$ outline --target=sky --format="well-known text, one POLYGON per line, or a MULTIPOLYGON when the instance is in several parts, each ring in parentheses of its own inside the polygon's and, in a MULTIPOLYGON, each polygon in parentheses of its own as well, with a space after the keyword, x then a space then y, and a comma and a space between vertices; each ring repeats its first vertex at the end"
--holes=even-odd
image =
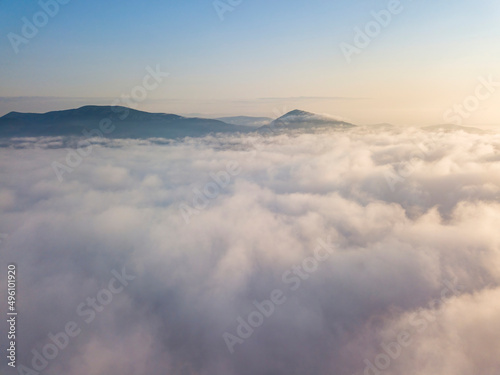
POLYGON ((11 111, 40 112, 73 108, 88 104, 126 104, 122 97, 130 97, 134 89, 142 85, 149 68, 170 74, 133 105, 142 110, 212 117, 236 115, 276 117, 296 108, 338 116, 358 124, 392 123, 406 125, 426 125, 452 122, 462 125, 497 125, 500 114, 498 85, 482 88, 478 99, 477 88, 483 81, 500 82, 500 4, 497 0, 469 1, 464 0, 338 1, 314 0, 233 1, 193 0, 188 2, 172 1, 122 1, 71 0, 54 8, 52 0, 15 2, 0 0, 0 116, 11 111), (368 44, 355 43, 356 29, 371 33, 368 44), (26 34, 25 20, 39 25, 36 35, 26 34), (374 13, 391 15, 378 21, 374 13), (467 109, 460 112, 455 108, 468 102, 467 109), (44 19, 44 7, 53 14, 44 19))

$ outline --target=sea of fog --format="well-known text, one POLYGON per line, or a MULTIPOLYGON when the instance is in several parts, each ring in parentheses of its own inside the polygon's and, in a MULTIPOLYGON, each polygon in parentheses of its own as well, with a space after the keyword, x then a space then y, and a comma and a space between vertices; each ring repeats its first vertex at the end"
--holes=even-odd
MULTIPOLYGON (((0 265, 16 260, 18 275, 18 364, 26 374, 67 374, 294 375, 316 374, 343 375, 497 375, 500 364, 500 230, 500 134, 387 128, 359 128, 310 134, 233 135, 175 140, 94 139, 85 144, 59 137, 45 138, 3 139, 0 149, 0 265)), ((0 289, 0 301, 7 300, 5 287, 0 289)), ((7 284, 7 274, 2 270, 0 283, 7 284)))

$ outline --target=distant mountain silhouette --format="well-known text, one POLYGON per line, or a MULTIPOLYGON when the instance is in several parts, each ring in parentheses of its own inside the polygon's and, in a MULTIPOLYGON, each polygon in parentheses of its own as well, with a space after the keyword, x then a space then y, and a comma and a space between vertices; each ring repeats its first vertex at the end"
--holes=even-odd
POLYGON ((241 116, 235 116, 233 117, 222 117, 216 119, 226 123, 241 126, 259 127, 270 124, 273 120, 272 118, 264 117, 241 116))
POLYGON ((441 124, 437 125, 434 125, 422 127, 422 129, 427 130, 425 131, 442 132, 446 132, 463 131, 467 133, 474 134, 482 134, 487 133, 489 132, 482 129, 481 129, 473 127, 469 127, 461 126, 453 124, 441 124))
POLYGON ((0 137, 21 136, 81 136, 85 132, 100 128, 101 121, 107 124, 111 121, 110 127, 114 126, 114 130, 105 135, 108 137, 115 138, 141 138, 158 137, 173 138, 189 136, 203 136, 210 133, 229 132, 245 132, 253 129, 249 127, 238 126, 212 119, 188 118, 172 114, 156 113, 150 113, 118 106, 86 106, 76 109, 57 111, 40 114, 11 112, 0 118, 0 137))
POLYGON ((49 112, 44 114, 11 112, 0 118, 0 137, 68 136, 88 136, 89 133, 95 135, 101 134, 110 138, 175 138, 204 136, 213 133, 246 133, 258 130, 275 128, 284 130, 291 129, 300 129, 307 130, 327 127, 344 128, 349 128, 355 125, 324 115, 320 115, 298 110, 294 110, 264 126, 257 128, 259 121, 267 123, 272 119, 244 116, 223 118, 228 122, 219 119, 189 118, 173 114, 157 113, 150 113, 119 106, 86 106, 76 109, 49 112), (112 131, 103 132, 101 126, 112 131))
POLYGON ((321 115, 299 110, 293 110, 273 121, 270 125, 262 127, 261 130, 278 129, 313 129, 329 127, 342 128, 348 128, 355 127, 355 125, 344 121, 339 120, 327 115, 321 115))

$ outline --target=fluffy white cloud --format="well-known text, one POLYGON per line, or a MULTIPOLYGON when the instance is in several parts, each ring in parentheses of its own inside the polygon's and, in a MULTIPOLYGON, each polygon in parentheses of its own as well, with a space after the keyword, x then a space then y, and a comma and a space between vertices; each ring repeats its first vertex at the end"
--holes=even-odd
MULTIPOLYGON (((414 129, 362 129, 314 134, 292 134, 209 137, 178 142, 159 140, 100 140, 81 164, 59 182, 50 163, 63 160, 76 141, 60 138, 44 138, 3 141, 0 150, 0 232, 10 235, 0 244, 2 264, 17 262, 19 273, 19 308, 23 317, 19 327, 19 362, 31 367, 32 349, 40 351, 50 341, 47 334, 62 331, 66 322, 75 321, 83 331, 45 368, 46 373, 97 374, 266 374, 375 374, 388 357, 387 374, 493 375, 500 368, 498 331, 500 320, 498 301, 500 274, 500 135, 457 132, 439 133, 414 129), (278 288, 287 299, 230 353, 223 338, 225 331, 237 336, 238 316, 246 320, 255 308, 253 302, 266 300, 278 288), (88 325, 76 311, 79 305, 108 286, 112 271, 125 268, 136 277, 88 325), (319 240, 331 236, 335 251, 312 272, 306 272, 296 291, 283 275, 313 256, 319 240), (383 349, 406 331, 412 343, 392 358, 383 349), (182 207, 189 207, 188 224, 182 207)), ((4 288, 0 298, 6 300, 4 288)))

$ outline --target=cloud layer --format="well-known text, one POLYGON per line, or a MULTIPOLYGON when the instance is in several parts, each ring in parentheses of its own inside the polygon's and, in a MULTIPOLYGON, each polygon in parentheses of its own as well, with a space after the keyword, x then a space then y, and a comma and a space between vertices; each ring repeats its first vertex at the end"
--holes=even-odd
MULTIPOLYGON (((456 375, 494 375, 499 367, 500 294, 500 135, 458 132, 437 133, 415 129, 363 129, 315 134, 279 134, 272 136, 231 136, 171 141, 100 140, 81 164, 59 182, 50 164, 64 160, 73 141, 59 138, 11 139, 0 148, 0 232, 8 235, 1 245, 0 263, 17 262, 19 285, 18 362, 32 369, 33 350, 42 352, 53 334, 64 330, 66 322, 75 321, 81 330, 41 373, 100 374, 240 374, 369 374, 456 375), (88 322, 76 310, 89 297, 104 296, 115 273, 124 269, 135 278, 88 322), (238 326, 257 310, 255 303, 270 299, 273 291, 282 291, 285 300, 244 340, 238 334, 238 326), (333 251, 313 267, 311 260, 320 242, 330 239, 333 251), (226 332, 239 338, 231 353, 223 337, 226 332)), ((5 365, 2 372, 15 373, 5 365)), ((0 298, 7 300, 3 287, 0 298)))

